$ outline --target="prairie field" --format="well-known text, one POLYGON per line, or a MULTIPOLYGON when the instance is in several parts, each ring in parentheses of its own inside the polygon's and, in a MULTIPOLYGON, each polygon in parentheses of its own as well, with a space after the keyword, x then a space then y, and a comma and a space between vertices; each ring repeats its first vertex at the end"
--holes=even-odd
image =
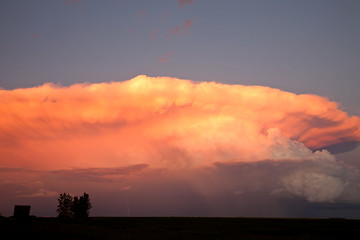
POLYGON ((93 217, 82 219, 74 219, 64 220, 56 218, 39 218, 41 217, 22 220, 18 220, 10 218, 4 218, 0 219, 0 225, 1 239, 346 239, 360 234, 360 220, 338 219, 315 219, 249 218, 239 218, 167 217, 93 217))

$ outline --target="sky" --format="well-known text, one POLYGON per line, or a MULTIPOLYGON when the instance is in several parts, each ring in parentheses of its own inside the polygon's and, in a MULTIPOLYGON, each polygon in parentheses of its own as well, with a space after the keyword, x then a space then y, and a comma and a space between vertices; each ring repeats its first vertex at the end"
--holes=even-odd
POLYGON ((15 203, 32 205, 31 213, 38 216, 56 216, 57 196, 64 191, 78 196, 87 191, 93 203, 92 216, 228 216, 259 217, 360 217, 360 94, 360 45, 360 2, 348 0, 287 1, 187 0, 119 1, 72 0, 32 1, 2 0, 0 7, 0 214, 10 217, 15 203))

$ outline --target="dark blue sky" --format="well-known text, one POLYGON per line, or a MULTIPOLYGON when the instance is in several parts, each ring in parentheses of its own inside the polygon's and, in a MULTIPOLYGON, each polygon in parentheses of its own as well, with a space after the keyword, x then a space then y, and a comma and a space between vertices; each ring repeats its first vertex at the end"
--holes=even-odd
POLYGON ((61 0, 29 0, 25 1, 13 0, 2 0, 0 6, 0 87, 7 89, 35 86, 48 82, 52 82, 67 85, 79 82, 102 82, 127 80, 140 74, 146 74, 152 76, 169 76, 200 81, 214 81, 235 84, 270 86, 297 93, 312 93, 322 95, 342 104, 346 111, 357 116, 360 112, 359 105, 360 73, 358 69, 360 60, 360 13, 360 2, 348 0, 342 1, 323 0, 311 1, 294 1, 276 0, 272 1, 204 0, 196 0, 182 5, 176 0, 129 1, 61 0))

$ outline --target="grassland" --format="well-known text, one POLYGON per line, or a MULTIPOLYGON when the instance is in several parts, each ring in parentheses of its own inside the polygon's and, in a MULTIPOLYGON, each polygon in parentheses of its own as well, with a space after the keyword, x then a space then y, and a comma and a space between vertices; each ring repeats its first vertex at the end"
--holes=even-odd
POLYGON ((185 239, 189 240, 194 239, 348 239, 352 239, 360 234, 360 220, 332 219, 280 219, 258 218, 195 218, 173 217, 154 217, 148 218, 136 217, 132 218, 118 217, 92 217, 85 219, 71 219, 66 221, 55 218, 33 218, 25 220, 18 220, 7 218, 0 219, 0 239, 110 239, 185 239))

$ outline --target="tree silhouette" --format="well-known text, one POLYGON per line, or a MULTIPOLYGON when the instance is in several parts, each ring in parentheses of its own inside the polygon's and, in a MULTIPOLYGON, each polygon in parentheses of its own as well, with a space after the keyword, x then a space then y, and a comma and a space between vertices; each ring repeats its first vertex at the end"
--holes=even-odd
POLYGON ((72 196, 68 193, 63 193, 62 195, 61 193, 58 199, 58 204, 57 209, 58 217, 63 218, 69 218, 73 216, 73 210, 72 212, 73 204, 73 200, 72 196))
POLYGON ((58 208, 57 206, 58 217, 63 218, 69 218, 73 217, 80 218, 88 217, 89 215, 90 209, 92 208, 92 204, 90 200, 89 195, 85 192, 82 196, 78 197, 79 196, 72 197, 69 193, 65 193, 61 194, 60 195, 58 199, 58 208))
POLYGON ((90 216, 89 215, 90 209, 92 208, 92 204, 90 201, 89 195, 85 192, 83 195, 78 198, 77 196, 74 197, 73 206, 73 211, 74 217, 81 217, 81 218, 90 216))

